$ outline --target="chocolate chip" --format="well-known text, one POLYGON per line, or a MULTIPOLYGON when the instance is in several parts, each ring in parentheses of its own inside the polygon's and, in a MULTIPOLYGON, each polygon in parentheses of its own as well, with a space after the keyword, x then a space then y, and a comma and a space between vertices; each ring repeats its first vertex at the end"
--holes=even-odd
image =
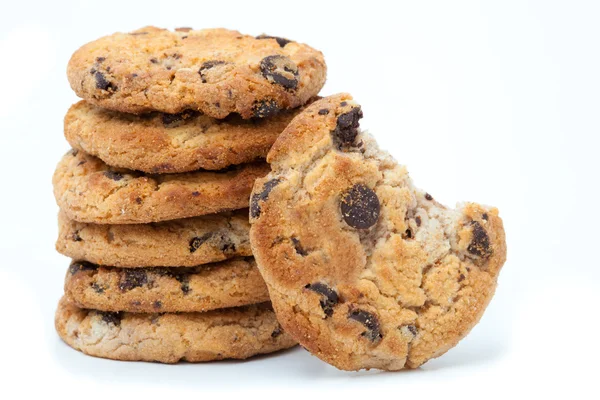
POLYGON ((200 192, 198 191, 194 191, 191 193, 193 197, 198 197, 200 194, 200 192))
POLYGON ((304 257, 308 255, 308 252, 302 248, 300 241, 297 238, 293 237, 292 236, 291 240, 294 246, 296 253, 304 257))
POLYGON ((472 231, 472 240, 467 249, 468 252, 476 256, 486 258, 492 254, 492 250, 490 246, 489 238, 487 233, 480 223, 476 221, 471 221, 472 231))
POLYGON ((351 310, 348 315, 348 319, 354 320, 364 325, 368 330, 361 334, 368 339, 373 342, 379 341, 383 337, 380 331, 380 326, 377 317, 373 314, 363 310, 357 309, 355 310, 351 310))
POLYGON ((74 157, 78 155, 79 151, 80 150, 75 149, 71 149, 70 152, 70 154, 74 157))
POLYGON ((285 45, 293 41, 283 38, 274 36, 264 35, 266 34, 262 34, 258 36, 255 38, 260 40, 265 39, 275 39, 281 48, 285 47, 285 45))
POLYGON ((318 112, 319 115, 325 115, 329 114, 329 110, 327 109, 320 109, 318 112))
POLYGON ((124 274, 119 283, 119 289, 122 291, 128 291, 133 289, 137 287, 140 287, 148 283, 148 279, 146 271, 137 269, 124 269, 124 274))
POLYGON ((266 201, 270 193, 274 187, 278 185, 281 181, 281 179, 277 178, 269 181, 264 184, 261 193, 254 193, 251 198, 250 205, 250 212, 251 218, 258 218, 261 213, 261 208, 259 204, 260 201, 266 201))
POLYGON ((359 120, 364 116, 360 107, 355 107, 348 112, 340 115, 337 119, 336 127, 332 132, 333 137, 340 141, 340 145, 352 145, 358 134, 359 120))
POLYGON ((105 61, 106 58, 104 57, 97 57, 96 60, 97 63, 103 63, 101 62, 105 61))
POLYGON ((458 282, 462 282, 465 278, 465 275, 461 273, 458 279, 458 282))
POLYGON ((433 197, 428 193, 425 194, 425 199, 430 201, 433 200, 433 197))
POLYGON ((99 294, 100 294, 104 293, 105 289, 105 287, 100 285, 96 283, 93 283, 91 286, 94 291, 99 294))
POLYGON ((409 325, 404 325, 400 327, 400 329, 404 334, 409 335, 414 337, 416 336, 418 332, 416 326, 411 324, 409 325))
POLYGON ((116 86, 106 79, 105 75, 99 71, 95 71, 94 75, 96 83, 96 87, 99 89, 107 91, 114 91, 116 90, 116 86))
POLYGON ((278 84, 289 90, 295 90, 298 84, 298 69, 296 65, 292 60, 285 56, 279 55, 273 55, 265 57, 261 60, 260 67, 262 75, 272 84, 278 84))
POLYGON ((412 239, 413 237, 412 231, 411 229, 407 229, 403 235, 402 235, 404 239, 412 239))
POLYGON ((255 102, 252 109, 253 113, 253 117, 258 118, 266 118, 271 117, 277 114, 281 110, 278 104, 275 100, 269 99, 260 100, 255 102))
POLYGON ((83 271, 92 271, 97 270, 98 266, 94 264, 84 261, 78 261, 80 262, 75 262, 70 265, 69 270, 69 271, 72 275, 78 272, 83 271))
POLYGON ((211 60, 203 63, 198 71, 201 77, 201 79, 203 83, 207 83, 206 77, 207 79, 206 71, 207 71, 218 65, 222 65, 226 64, 226 62, 221 60, 211 60))
POLYGON ((278 327, 274 329, 271 335, 272 338, 275 338, 281 335, 282 331, 281 327, 279 325, 278 327))
POLYGON ((327 318, 328 317, 332 316, 334 311, 333 307, 338 303, 339 299, 337 294, 335 291, 325 284, 320 282, 316 282, 311 284, 306 284, 305 288, 321 295, 320 304, 321 307, 327 318))
POLYGON ((420 215, 419 217, 418 215, 415 219, 416 224, 419 228, 421 226, 422 222, 420 215))
POLYGON ((135 202, 138 204, 142 204, 143 201, 141 197, 136 197, 135 202))
POLYGON ((340 104, 341 107, 345 107, 348 103, 346 101, 342 101, 340 104))
POLYGON ((235 245, 229 236, 225 234, 221 234, 220 237, 220 249, 223 253, 227 254, 228 253, 233 253, 237 250, 235 245))
POLYGON ((342 196, 341 203, 341 209, 342 215, 346 223, 350 226, 359 229, 368 229, 377 223, 380 212, 380 203, 378 198, 374 191, 362 184, 356 184, 342 196))
POLYGON ((158 59, 156 58, 151 58, 149 61, 154 64, 157 64, 158 63, 158 59))
POLYGON ((210 232, 198 237, 194 237, 190 240, 189 245, 189 249, 190 253, 194 253, 198 248, 208 240, 212 238, 214 234, 214 232, 210 232))
POLYGON ((175 275, 175 278, 180 284, 181 289, 184 294, 188 294, 191 290, 189 286, 189 275, 184 273, 179 273, 175 275))
POLYGON ((108 324, 113 324, 116 326, 120 326, 122 317, 121 313, 117 312, 109 312, 97 311, 97 312, 101 317, 104 322, 108 324))
POLYGON ((487 213, 483 213, 482 215, 482 219, 487 221, 488 219, 489 218, 487 213))
POLYGON ((125 177, 121 173, 110 170, 106 171, 105 170, 104 174, 106 177, 115 181, 119 181, 125 177))
POLYGON ((153 308, 158 310, 162 308, 162 302, 160 301, 155 301, 153 304, 153 308))
POLYGON ((182 112, 175 114, 170 114, 162 113, 162 122, 164 126, 172 127, 176 123, 189 120, 198 116, 200 114, 196 111, 192 110, 186 110, 182 112))
POLYGON ((79 230, 77 230, 72 233, 71 238, 73 241, 78 242, 84 240, 80 237, 79 232, 79 230))

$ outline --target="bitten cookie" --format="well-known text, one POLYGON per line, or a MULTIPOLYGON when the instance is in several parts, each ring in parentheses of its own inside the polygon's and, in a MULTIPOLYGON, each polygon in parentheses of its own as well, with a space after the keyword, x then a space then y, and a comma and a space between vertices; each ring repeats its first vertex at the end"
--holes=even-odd
POLYGON ((358 129, 362 111, 348 94, 340 94, 316 102, 295 118, 274 144, 268 156, 273 172, 256 182, 251 201, 251 245, 261 273, 267 284, 274 309, 284 329, 316 356, 341 369, 352 370, 375 368, 390 370, 418 367, 429 359, 442 355, 468 333, 481 317, 495 290, 498 274, 506 258, 505 234, 497 209, 467 202, 452 210, 437 202, 433 196, 414 187, 406 169, 379 148, 372 137, 358 129))
POLYGON ((82 309, 71 304, 63 297, 60 302, 55 317, 55 326, 59 335, 70 347, 92 356, 127 361, 155 361, 165 363, 175 363, 179 361, 198 362, 226 359, 245 359, 255 355, 269 353, 292 347, 297 343, 280 327, 269 303, 245 307, 219 310, 202 313, 171 313, 157 314, 113 313, 82 309))
POLYGON ((196 110, 215 118, 223 118, 232 113, 238 113, 244 118, 272 116, 280 110, 298 107, 317 94, 325 83, 326 67, 322 53, 306 45, 280 38, 265 36, 254 37, 223 29, 190 30, 178 29, 174 32, 154 27, 146 27, 130 33, 116 33, 88 43, 75 52, 69 61, 67 73, 70 84, 77 95, 98 106, 123 112, 140 113, 154 110, 174 114, 189 109, 196 110))
POLYGON ((81 261, 72 263, 66 274, 64 291, 68 300, 79 307, 104 311, 153 312, 201 312, 217 309, 248 305, 269 301, 266 287, 253 259, 238 258, 222 262, 187 268, 144 268, 128 269, 101 266, 81 261))
POLYGON ((250 193, 255 179, 264 176, 270 170, 266 163, 245 164, 231 169, 217 172, 200 171, 179 174, 157 175, 149 175, 130 170, 111 168, 99 159, 77 150, 72 150, 65 155, 58 165, 53 177, 54 192, 57 203, 66 216, 77 221, 102 224, 135 224, 155 222, 197 216, 247 207, 250 193))
POLYGON ((65 137, 72 147, 98 157, 111 166, 131 169, 151 173, 181 173, 200 169, 217 170, 233 165, 247 163, 266 158, 269 149, 277 137, 297 113, 297 109, 280 113, 268 119, 256 120, 245 120, 232 116, 222 121, 190 111, 175 115, 155 113, 139 116, 111 111, 94 106, 84 101, 80 101, 71 107, 65 116, 64 127, 65 137))
POLYGON ((115 225, 82 223, 67 218, 63 212, 59 213, 59 232, 56 246, 57 252, 77 260, 83 260, 102 265, 133 268, 138 267, 169 267, 194 266, 219 261, 238 256, 250 256, 248 209, 236 211, 148 224, 129 224, 115 225))

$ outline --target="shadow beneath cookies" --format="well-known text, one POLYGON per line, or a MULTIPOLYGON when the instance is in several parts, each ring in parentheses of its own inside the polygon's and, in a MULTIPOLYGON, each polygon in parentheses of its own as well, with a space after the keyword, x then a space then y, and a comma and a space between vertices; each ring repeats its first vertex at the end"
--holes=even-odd
POLYGON ((430 361, 419 369, 394 372, 376 371, 345 372, 328 365, 299 347, 272 354, 259 356, 241 361, 229 360, 195 364, 183 363, 172 365, 143 362, 123 362, 90 357, 72 349, 57 338, 54 348, 59 365, 73 375, 88 379, 110 382, 120 381, 126 384, 140 384, 149 385, 166 382, 187 387, 201 387, 205 390, 217 390, 230 386, 233 378, 237 389, 249 388, 264 385, 267 380, 272 387, 285 386, 293 382, 309 380, 316 384, 332 381, 337 382, 343 381, 360 383, 371 382, 374 378, 379 382, 407 379, 412 380, 427 376, 434 372, 440 376, 453 374, 464 369, 472 368, 476 369, 500 359, 506 351, 506 343, 492 340, 476 340, 460 344, 441 358, 430 361))

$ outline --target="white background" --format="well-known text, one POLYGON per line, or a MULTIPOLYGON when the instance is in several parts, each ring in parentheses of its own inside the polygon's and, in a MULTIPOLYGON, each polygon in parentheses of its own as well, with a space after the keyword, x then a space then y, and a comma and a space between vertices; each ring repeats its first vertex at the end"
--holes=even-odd
POLYGON ((366 400, 386 396, 405 399, 458 397, 479 399, 523 395, 540 397, 547 394, 588 398, 597 396, 600 288, 598 188, 600 129, 600 7, 594 1, 404 2, 247 1, 139 2, 114 1, 74 2, 48 1, 31 2, 3 0, 0 9, 0 165, 2 169, 0 251, 0 399, 57 396, 64 398, 181 398, 185 394, 204 398, 217 391, 220 397, 316 396, 329 399, 349 393, 366 400), (370 372, 350 373, 338 371, 299 349, 250 361, 168 366, 145 363, 124 363, 86 357, 63 344, 54 332, 53 315, 69 260, 54 252, 57 213, 50 180, 56 163, 68 148, 62 134, 62 116, 76 99, 64 74, 69 57, 80 45, 103 35, 153 24, 162 27, 226 27, 254 35, 266 33, 306 42, 324 52, 329 69, 324 95, 348 90, 363 107, 365 117, 362 122, 401 163, 408 165, 415 182, 447 205, 467 199, 499 207, 507 229, 508 260, 500 277, 497 293, 480 324, 454 350, 418 370, 396 373, 370 372))

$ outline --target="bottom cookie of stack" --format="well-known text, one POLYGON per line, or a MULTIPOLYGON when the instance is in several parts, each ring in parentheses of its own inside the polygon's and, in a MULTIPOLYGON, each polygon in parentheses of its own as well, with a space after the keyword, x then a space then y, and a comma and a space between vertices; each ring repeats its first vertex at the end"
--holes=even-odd
POLYGON ((244 359, 256 355, 269 353, 289 348, 297 343, 282 330, 269 303, 233 308, 222 309, 205 312, 171 313, 153 313, 105 312, 79 308, 63 297, 59 303, 55 318, 56 329, 62 339, 70 346, 88 355, 105 358, 128 361, 154 361, 166 363, 175 363, 179 361, 198 362, 226 359, 244 359))

